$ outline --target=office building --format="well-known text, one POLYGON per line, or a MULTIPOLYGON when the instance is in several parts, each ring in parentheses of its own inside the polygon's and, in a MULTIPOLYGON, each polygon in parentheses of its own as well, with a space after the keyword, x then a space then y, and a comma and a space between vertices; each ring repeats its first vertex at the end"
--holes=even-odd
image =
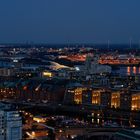
POLYGON ((13 109, 11 105, 7 104, 0 103, 0 140, 21 140, 22 138, 22 120, 20 116, 19 112, 14 109, 13 109))

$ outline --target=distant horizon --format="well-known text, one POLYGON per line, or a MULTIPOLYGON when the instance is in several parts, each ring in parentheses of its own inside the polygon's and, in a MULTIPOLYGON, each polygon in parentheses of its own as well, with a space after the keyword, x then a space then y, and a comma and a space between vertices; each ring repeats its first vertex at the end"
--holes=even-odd
POLYGON ((49 47, 55 48, 59 47, 57 48, 70 47, 86 47, 84 48, 89 47, 94 48, 95 46, 95 49, 102 49, 106 48, 111 49, 140 49, 140 44, 138 43, 131 43, 131 45, 127 43, 126 44, 124 43, 121 44, 117 43, 119 44, 115 43, 117 44, 112 43, 111 45, 111 42, 108 46, 108 43, 101 43, 103 44, 99 43, 101 44, 97 43, 96 44, 94 43, 60 43, 62 44, 58 43, 59 44, 51 43, 0 43, 0 48, 9 47, 26 47, 24 48, 28 47, 26 48, 30 47, 28 48, 33 47, 46 47, 50 48, 49 47))
MULTIPOLYGON (((38 45, 42 44, 47 45, 108 45, 108 43, 72 43, 74 42, 68 43, 52 43, 40 42, 36 43, 32 42, 9 42, 7 43, 0 43, 0 45, 15 45, 13 44, 17 45, 15 44, 20 45, 20 44, 23 45, 25 44, 26 45, 38 45)), ((130 45, 130 43, 109 43, 109 45, 130 45)), ((133 43, 132 41, 131 45, 140 45, 140 43, 133 43)))

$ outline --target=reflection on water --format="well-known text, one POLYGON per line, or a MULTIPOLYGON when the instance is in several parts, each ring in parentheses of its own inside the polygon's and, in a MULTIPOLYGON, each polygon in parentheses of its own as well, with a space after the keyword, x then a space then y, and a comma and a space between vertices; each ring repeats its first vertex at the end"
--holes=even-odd
POLYGON ((136 74, 137 74, 137 69, 134 65, 133 69, 133 73, 136 74))
POLYGON ((128 67, 122 66, 120 66, 119 69, 115 70, 112 71, 115 73, 119 73, 121 75, 129 75, 127 76, 131 75, 135 75, 140 74, 140 67, 132 66, 134 67, 130 66, 126 66, 128 67))
POLYGON ((130 75, 130 67, 127 67, 127 74, 130 75))

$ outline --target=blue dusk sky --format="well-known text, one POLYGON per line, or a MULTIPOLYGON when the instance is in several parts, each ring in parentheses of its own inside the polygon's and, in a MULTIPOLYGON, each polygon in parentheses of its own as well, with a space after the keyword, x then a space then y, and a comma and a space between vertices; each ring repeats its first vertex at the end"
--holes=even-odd
POLYGON ((129 39, 132 38, 133 43, 138 43, 140 39, 140 0, 0 0, 0 43, 23 43, 27 42, 42 43, 107 43, 108 39, 112 43, 129 43, 129 39))

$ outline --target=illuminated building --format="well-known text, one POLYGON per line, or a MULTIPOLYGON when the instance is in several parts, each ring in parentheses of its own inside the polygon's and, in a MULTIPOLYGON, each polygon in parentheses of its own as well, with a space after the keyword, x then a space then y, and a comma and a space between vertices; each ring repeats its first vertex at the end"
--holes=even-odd
POLYGON ((88 90, 83 91, 82 100, 82 104, 92 105, 96 105, 102 107, 110 107, 111 101, 111 93, 110 91, 106 89, 94 88, 88 88, 88 90))
POLYGON ((0 99, 16 99, 17 97, 17 91, 15 87, 11 86, 12 87, 8 86, 0 86, 0 99))
POLYGON ((81 104, 82 102, 82 90, 84 89, 80 88, 76 88, 74 91, 74 102, 77 104, 81 104))
POLYGON ((81 104, 82 102, 82 88, 77 88, 79 87, 73 89, 69 89, 68 88, 67 93, 66 97, 67 96, 65 99, 65 102, 70 103, 81 104))
POLYGON ((104 89, 93 89, 92 92, 92 103, 93 105, 97 105, 107 107, 111 106, 110 105, 111 95, 110 91, 108 91, 104 89))
POLYGON ((38 78, 31 78, 29 79, 20 79, 12 81, 0 82, 0 99, 2 100, 6 99, 22 101, 44 102, 48 102, 53 101, 55 102, 60 101, 58 102, 63 101, 64 97, 65 90, 66 88, 67 80, 60 79, 56 79, 38 78))
POLYGON ((0 140, 18 140, 22 139, 22 120, 18 112, 19 111, 16 111, 13 109, 12 108, 10 105, 5 105, 7 104, 0 103, 0 140))
POLYGON ((100 99, 101 95, 100 91, 101 92, 102 91, 98 90, 94 91, 93 89, 92 96, 92 104, 100 105, 101 101, 100 99))
MULTIPOLYGON (((65 91, 65 87, 67 83, 65 80, 48 79, 50 80, 43 78, 34 78, 27 81, 27 82, 23 87, 21 91, 20 89, 20 100, 28 101, 28 100, 36 102, 55 102, 59 101, 57 102, 63 101, 63 99, 65 91)), ((22 83, 22 86, 24 83, 26 82, 22 83)))
POLYGON ((131 108, 131 94, 126 90, 113 90, 111 96, 111 108, 118 108, 126 110, 130 110, 131 108))
POLYGON ((132 94, 132 99, 131 110, 140 110, 140 93, 135 93, 137 94, 132 94))
MULTIPOLYGON (((139 64, 140 62, 140 58, 132 55, 122 55, 114 54, 116 55, 110 54, 103 54, 99 57, 101 58, 98 60, 100 64, 109 64, 113 65, 126 64, 130 64, 128 65, 135 64, 139 64)), ((64 58, 71 61, 78 62, 85 62, 88 55, 89 54, 78 54, 74 55, 69 55, 61 58, 64 58)))
POLYGON ((42 74, 43 77, 47 77, 51 78, 53 75, 51 72, 44 71, 42 74))
POLYGON ((88 75, 88 74, 92 75, 99 74, 107 73, 111 73, 112 69, 111 67, 106 65, 102 65, 98 63, 98 58, 99 60, 98 56, 90 56, 88 55, 85 62, 85 65, 79 67, 79 71, 81 71, 84 75, 88 75))
POLYGON ((68 103, 72 104, 70 103, 75 104, 81 104, 82 102, 82 92, 87 89, 85 88, 80 84, 78 83, 72 83, 68 85, 64 96, 64 102, 70 104, 68 103))
POLYGON ((114 92, 112 92, 111 99, 111 107, 114 108, 112 107, 116 108, 120 108, 120 92, 118 91, 114 92))

